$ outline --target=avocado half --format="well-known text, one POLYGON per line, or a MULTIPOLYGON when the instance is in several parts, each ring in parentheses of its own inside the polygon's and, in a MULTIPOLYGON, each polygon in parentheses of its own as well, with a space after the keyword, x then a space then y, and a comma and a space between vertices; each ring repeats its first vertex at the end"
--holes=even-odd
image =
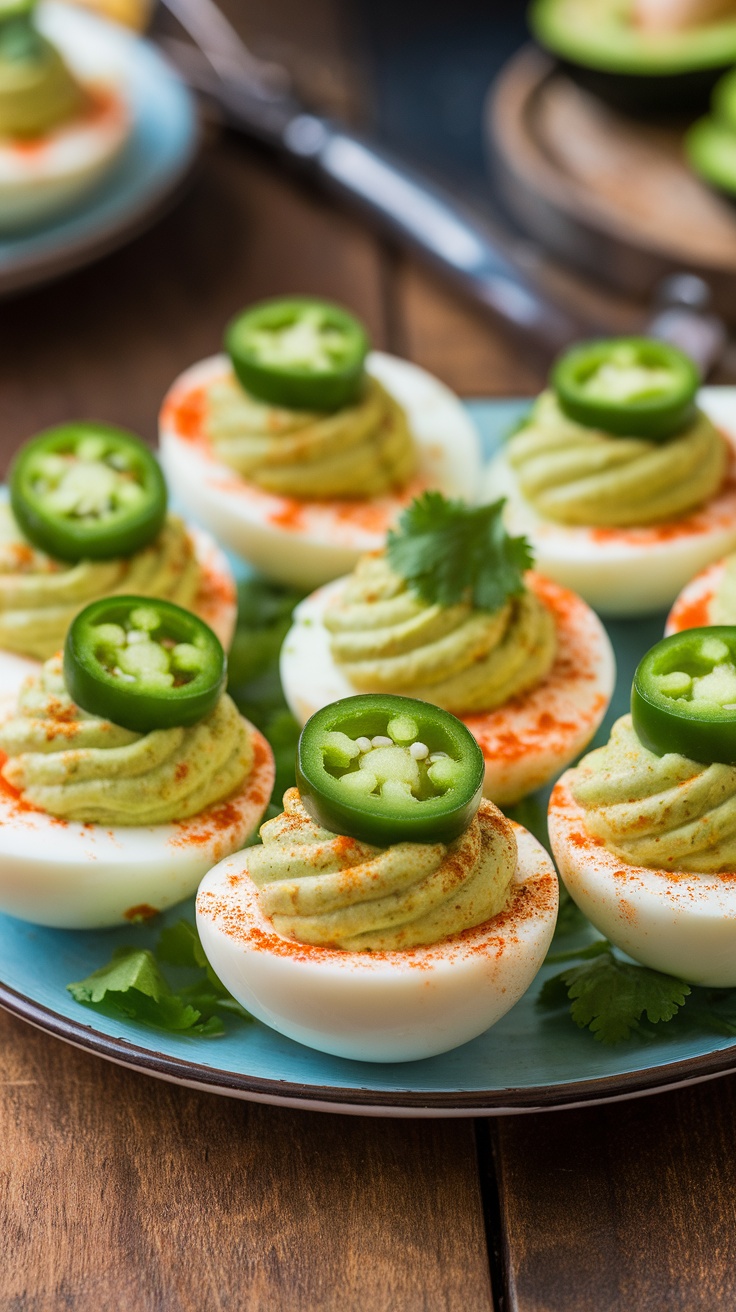
POLYGON ((557 57, 578 83, 618 108, 631 113, 684 115, 704 109, 717 79, 736 62, 736 18, 714 22, 705 26, 666 34, 641 31, 629 19, 631 7, 627 0, 533 0, 529 13, 530 29, 539 43, 557 57))
POLYGON ((686 135, 685 147, 688 160, 693 170, 712 186, 736 201, 736 69, 720 80, 713 94, 711 115, 698 120, 686 135))

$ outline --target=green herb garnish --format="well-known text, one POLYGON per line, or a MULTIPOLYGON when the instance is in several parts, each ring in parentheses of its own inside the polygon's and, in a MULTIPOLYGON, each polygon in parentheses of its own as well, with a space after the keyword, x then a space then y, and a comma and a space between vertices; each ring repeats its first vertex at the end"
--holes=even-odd
POLYGON ((570 1015, 579 1028, 588 1028, 599 1041, 610 1045, 624 1040, 637 1030, 644 1014, 651 1023, 667 1022, 674 1017, 692 989, 683 981, 648 968, 630 963, 615 956, 607 940, 597 940, 586 948, 548 956, 547 962, 581 960, 583 964, 576 965, 545 981, 539 996, 540 1006, 555 1007, 570 1002, 570 1015))
POLYGON ((67 985, 68 990, 76 1001, 108 1016, 128 1019, 170 1032, 196 1036, 212 1037, 223 1034, 225 1029, 220 1012, 234 1013, 244 1019, 250 1019, 248 1014, 226 990, 207 961, 195 925, 183 920, 163 930, 154 951, 130 945, 118 947, 109 962, 81 981, 67 985), (161 970, 161 963, 187 970, 188 978, 180 988, 174 989, 161 970))
POLYGON ((505 500, 474 508, 459 500, 448 500, 440 492, 429 491, 416 498, 400 517, 398 530, 388 532, 387 555, 392 569, 425 601, 445 607, 467 601, 480 610, 496 611, 511 597, 520 595, 524 589, 524 573, 533 563, 531 548, 525 537, 509 537, 501 520, 505 500))

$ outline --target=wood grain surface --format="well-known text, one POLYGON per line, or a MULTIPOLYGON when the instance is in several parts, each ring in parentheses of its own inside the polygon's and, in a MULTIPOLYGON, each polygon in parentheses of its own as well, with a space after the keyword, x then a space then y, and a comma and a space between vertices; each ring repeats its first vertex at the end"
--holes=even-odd
POLYGON ((733 1309, 736 1305, 736 1078, 727 1077, 717 1082, 656 1097, 586 1111, 497 1121, 493 1129, 508 1296, 508 1312, 689 1312, 733 1309))
MULTIPOLYGON (((736 1303, 736 1081, 721 1080, 679 1093, 585 1112, 513 1118, 496 1124, 339 1118, 239 1103, 170 1086, 111 1066, 51 1039, 0 1012, 0 1312, 209 1312, 209 1308, 253 1312, 636 1312, 730 1312, 736 1303)), ((334 296, 365 317, 377 344, 407 353, 465 394, 520 394, 538 388, 542 375, 520 348, 343 215, 292 185, 258 157, 231 143, 214 150, 184 206, 129 249, 66 281, 4 307, 0 325, 0 453, 4 464, 19 441, 43 425, 78 416, 95 416, 128 425, 153 439, 159 397, 178 370, 216 348, 230 312, 257 296, 296 290, 334 296)))

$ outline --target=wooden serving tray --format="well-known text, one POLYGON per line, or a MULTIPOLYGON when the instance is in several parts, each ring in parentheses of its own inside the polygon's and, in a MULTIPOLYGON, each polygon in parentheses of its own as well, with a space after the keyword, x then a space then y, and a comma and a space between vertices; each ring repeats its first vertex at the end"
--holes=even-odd
POLYGON ((502 198, 524 229, 554 255, 614 285, 619 291, 642 299, 650 297, 658 282, 672 272, 694 272, 707 279, 713 290, 716 310, 736 323, 736 207, 710 190, 688 168, 682 149, 684 127, 639 122, 615 111, 579 87, 539 50, 527 46, 509 62, 492 88, 487 101, 485 127, 494 171, 502 198))

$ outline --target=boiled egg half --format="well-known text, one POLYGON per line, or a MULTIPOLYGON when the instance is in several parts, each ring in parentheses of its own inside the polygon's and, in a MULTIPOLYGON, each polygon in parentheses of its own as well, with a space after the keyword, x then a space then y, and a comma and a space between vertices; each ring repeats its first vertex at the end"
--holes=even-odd
MULTIPOLYGON (((501 1018, 524 994, 542 964, 554 932, 558 900, 557 878, 551 860, 539 843, 521 826, 513 825, 518 849, 517 866, 506 909, 486 923, 431 946, 381 952, 348 951, 307 945, 279 935, 261 909, 257 887, 248 875, 248 849, 225 859, 204 877, 197 898, 197 923, 204 950, 216 973, 236 999, 263 1023, 304 1045, 342 1057, 375 1062, 412 1061, 448 1051, 479 1035, 501 1018)), ((494 809, 481 803, 480 823, 493 823, 485 815, 494 809)))
MULTIPOLYGON (((523 496, 515 474, 502 450, 490 463, 484 477, 484 500, 492 501, 506 496, 505 522, 509 532, 527 535, 532 544, 539 571, 576 591, 602 615, 633 616, 669 607, 688 580, 710 563, 736 547, 736 469, 734 464, 720 492, 701 508, 671 522, 633 528, 603 528, 568 526, 543 518, 523 496)), ((736 454, 736 387, 708 387, 699 392, 698 404, 725 436, 736 454)))
POLYGON ((74 929, 101 928, 148 918, 192 895, 205 872, 216 862, 241 847, 256 828, 269 801, 274 783, 274 762, 269 744, 253 726, 249 726, 255 750, 253 770, 237 793, 189 820, 165 825, 118 827, 64 821, 27 805, 0 775, 0 912, 43 926, 74 929))
POLYGON ((379 548, 400 512, 425 488, 436 488, 450 496, 475 501, 481 473, 479 438, 460 401, 444 384, 416 365, 383 353, 369 353, 365 368, 404 409, 418 450, 418 472, 400 492, 371 499, 309 501, 268 493, 216 459, 206 431, 206 390, 214 383, 231 377, 231 365, 225 354, 203 361, 186 371, 175 382, 164 400, 160 418, 160 458, 172 493, 218 540, 270 577, 295 587, 312 588, 350 570, 363 552, 379 548))
POLYGON ((594 926, 611 942, 641 964, 697 985, 716 988, 736 987, 736 875, 681 872, 630 865, 586 831, 584 810, 573 798, 570 771, 555 786, 549 808, 549 832, 556 864, 570 895, 594 926))
POLYGON ((58 49, 88 98, 81 113, 36 138, 0 138, 0 231, 12 231, 43 222, 66 209, 96 185, 118 160, 131 134, 132 118, 124 85, 127 42, 135 39, 124 37, 101 18, 53 2, 39 7, 38 28, 58 49))

